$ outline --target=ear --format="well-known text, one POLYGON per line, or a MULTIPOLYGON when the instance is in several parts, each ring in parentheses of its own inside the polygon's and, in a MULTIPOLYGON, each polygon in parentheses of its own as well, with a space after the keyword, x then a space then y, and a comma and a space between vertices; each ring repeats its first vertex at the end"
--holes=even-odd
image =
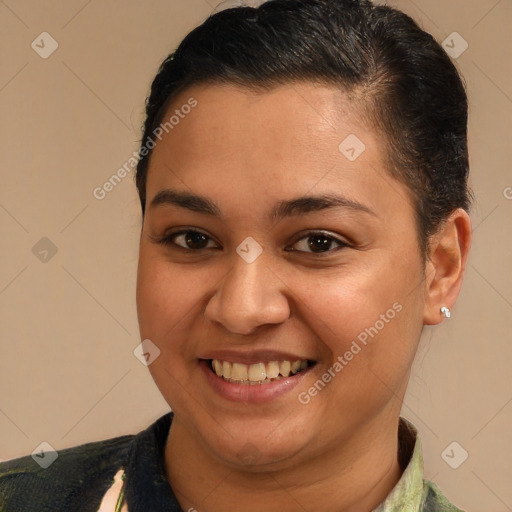
POLYGON ((430 242, 430 248, 425 270, 425 299, 423 315, 423 324, 428 325, 435 325, 441 323, 445 317, 441 311, 442 306, 452 309, 461 289, 472 238, 470 218, 466 211, 460 208, 452 213, 436 234, 432 235, 430 242))

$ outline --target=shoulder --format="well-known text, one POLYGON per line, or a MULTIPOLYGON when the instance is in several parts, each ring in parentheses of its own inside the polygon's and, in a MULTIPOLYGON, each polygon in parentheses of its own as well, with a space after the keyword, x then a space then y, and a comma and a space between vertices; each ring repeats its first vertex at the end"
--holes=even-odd
POLYGON ((424 480, 423 493, 423 501, 421 510, 424 512, 464 512, 463 510, 458 508, 449 501, 436 484, 428 480, 424 480))
MULTIPOLYGON (((129 435, 91 443, 57 451, 57 457, 48 467, 35 461, 37 457, 27 456, 0 463, 0 511, 17 512, 75 510, 83 510, 83 504, 87 503, 98 508, 103 494, 110 485, 117 470, 125 463, 135 436, 129 435)), ((42 459, 54 454, 42 454, 42 459)))

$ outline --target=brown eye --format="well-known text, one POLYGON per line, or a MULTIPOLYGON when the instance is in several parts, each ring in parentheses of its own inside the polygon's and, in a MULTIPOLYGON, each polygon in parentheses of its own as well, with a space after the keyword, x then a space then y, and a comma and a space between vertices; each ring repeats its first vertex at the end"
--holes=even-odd
POLYGON ((299 251, 302 252, 307 252, 315 254, 329 252, 333 252, 332 248, 335 243, 338 246, 333 248, 347 247, 348 244, 327 234, 320 232, 311 233, 297 241, 294 245, 300 246, 299 251))
POLYGON ((206 247, 208 241, 208 237, 202 233, 190 231, 184 234, 184 240, 187 245, 187 248, 198 249, 202 249, 206 247))
POLYGON ((165 245, 176 245, 187 250, 199 250, 208 248, 212 246, 208 246, 209 242, 213 243, 213 248, 217 246, 210 238, 210 237, 203 233, 195 230, 188 230, 170 234, 163 238, 160 242, 165 245))

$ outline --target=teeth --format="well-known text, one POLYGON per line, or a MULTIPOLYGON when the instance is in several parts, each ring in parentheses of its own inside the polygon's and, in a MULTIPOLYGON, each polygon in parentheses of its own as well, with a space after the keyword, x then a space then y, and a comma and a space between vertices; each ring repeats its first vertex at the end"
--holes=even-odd
POLYGON ((234 363, 212 359, 212 368, 217 375, 231 382, 263 383, 264 382, 268 383, 273 379, 275 380, 295 374, 309 366, 307 360, 285 361, 271 361, 266 363, 262 362, 250 365, 239 363, 234 363))
POLYGON ((217 360, 213 360, 213 368, 216 373, 218 376, 222 376, 223 375, 222 370, 222 364, 217 360))
POLYGON ((295 374, 296 373, 299 371, 301 365, 301 361, 299 360, 297 361, 293 361, 295 362, 291 363, 291 373, 295 374))
POLYGON ((265 380, 266 378, 265 364, 263 363, 257 363, 259 364, 255 364, 249 365, 249 380, 254 382, 261 381, 265 380))
POLYGON ((224 376, 226 378, 231 378, 231 374, 232 366, 229 362, 225 361, 222 364, 222 376, 224 376))
POLYGON ((248 376, 247 365, 238 363, 233 363, 232 367, 231 378, 231 379, 236 380, 248 380, 248 376))
POLYGON ((291 365, 290 361, 282 361, 279 366, 280 370, 280 374, 284 376, 285 377, 289 376, 291 369, 291 365))
MULTIPOLYGON (((270 379, 278 377, 280 372, 279 369, 279 364, 277 361, 273 361, 266 364, 265 373, 266 371, 266 377, 270 379)), ((307 367, 307 363, 306 361, 306 365, 307 367)))

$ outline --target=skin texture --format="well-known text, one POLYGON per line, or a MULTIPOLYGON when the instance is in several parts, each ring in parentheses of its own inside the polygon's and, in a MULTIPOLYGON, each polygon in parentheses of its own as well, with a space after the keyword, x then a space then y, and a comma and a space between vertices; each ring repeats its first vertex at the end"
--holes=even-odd
POLYGON ((141 339, 151 339, 161 354, 149 367, 153 378, 175 414, 166 448, 166 472, 183 509, 212 512, 243 511, 369 511, 383 501, 402 475, 397 459, 397 431, 400 409, 423 325, 442 322, 441 306, 453 307, 460 289, 470 243, 470 220, 464 210, 456 210, 432 242, 431 258, 424 264, 419 251, 413 209, 407 187, 390 177, 385 170, 385 139, 358 119, 358 107, 337 89, 303 82, 257 93, 229 85, 193 86, 174 100, 169 113, 193 96, 199 104, 155 146, 149 165, 146 210, 141 236, 137 289, 137 302, 141 339), (274 350, 317 362, 293 389, 265 403, 227 400, 211 387, 198 361, 214 350, 229 350, 245 354, 258 350, 274 350), (365 205, 373 214, 344 207, 319 210, 274 221, 267 215, 278 201, 326 193, 340 195, 365 205), (359 334, 375 324, 395 303, 401 308, 306 405, 297 400, 345 354, 359 334), (205 196, 219 205, 221 219, 168 204, 148 206, 157 193, 166 188, 205 196), (165 246, 156 241, 177 228, 193 228, 209 236, 202 249, 187 253, 183 234, 165 246), (351 133, 365 143, 366 150, 352 162, 337 147, 351 133), (264 252, 249 265, 235 250, 249 235, 259 243, 264 252), (308 245, 309 230, 331 236, 327 251, 315 253, 308 245))

